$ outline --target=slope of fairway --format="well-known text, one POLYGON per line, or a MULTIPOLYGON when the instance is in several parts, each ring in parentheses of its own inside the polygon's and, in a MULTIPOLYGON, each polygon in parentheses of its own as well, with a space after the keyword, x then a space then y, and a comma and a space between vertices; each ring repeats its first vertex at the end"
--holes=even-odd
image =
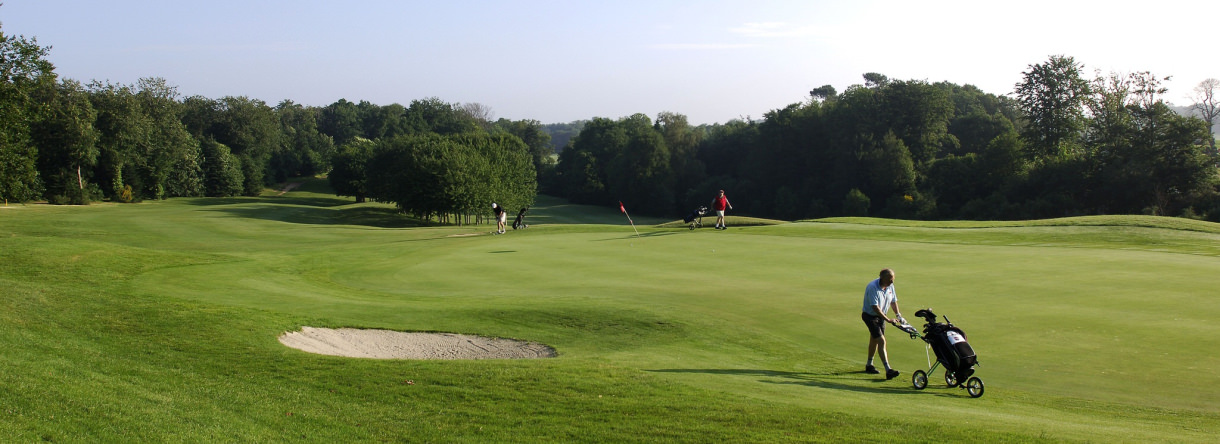
POLYGON ((0 372, 0 435, 16 441, 160 441, 695 442, 795 442, 890 441, 1158 441, 1209 442, 1220 429, 1220 357, 1215 356, 1220 308, 1205 279, 1220 269, 1220 231, 1212 224, 1155 218, 964 224, 845 219, 701 230, 655 227, 670 220, 636 218, 638 236, 617 208, 588 208, 541 196, 529 216, 532 227, 493 237, 484 226, 435 226, 395 215, 391 207, 329 196, 316 180, 282 195, 232 199, 179 199, 130 205, 99 204, 87 207, 14 206, 0 214, 0 372), (930 307, 965 330, 980 359, 986 394, 978 400, 942 385, 939 369, 923 392, 910 388, 910 371, 928 367, 923 344, 890 330, 889 351, 902 376, 889 382, 861 372, 867 337, 858 315, 863 287, 883 266, 897 269, 900 304, 909 320, 916 309, 930 307), (546 360, 428 361, 353 359, 309 354, 282 346, 276 337, 304 326, 447 332, 536 341, 555 348, 560 356, 546 360))

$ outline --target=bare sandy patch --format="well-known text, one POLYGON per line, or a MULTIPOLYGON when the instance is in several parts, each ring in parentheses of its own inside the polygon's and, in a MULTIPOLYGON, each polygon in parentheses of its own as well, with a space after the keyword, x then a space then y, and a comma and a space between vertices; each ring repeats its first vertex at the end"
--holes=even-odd
POLYGON ((508 339, 446 333, 401 332, 386 330, 342 328, 338 329, 303 327, 301 331, 284 333, 278 339, 284 345, 311 353, 347 357, 383 359, 447 360, 484 359, 526 359, 555 357, 557 352, 552 348, 539 343, 508 339))
POLYGON ((291 183, 286 183, 284 187, 278 192, 277 196, 283 195, 292 190, 301 186, 304 182, 289 182, 291 183))

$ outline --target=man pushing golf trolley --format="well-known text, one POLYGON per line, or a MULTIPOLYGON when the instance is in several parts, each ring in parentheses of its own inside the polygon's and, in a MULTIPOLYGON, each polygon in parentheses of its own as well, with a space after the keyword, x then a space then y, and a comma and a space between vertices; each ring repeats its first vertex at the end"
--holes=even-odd
POLYGON ((938 358, 934 364, 928 354, 929 367, 929 371, 917 370, 912 374, 912 383, 915 389, 922 390, 928 386, 928 375, 934 372, 938 366, 943 366, 945 374, 944 378, 949 387, 965 388, 971 397, 978 398, 984 394, 984 385, 981 379, 973 375, 975 371, 973 367, 978 364, 977 356, 967 341, 965 333, 960 329, 952 324, 946 315, 943 323, 937 321, 937 315, 929 309, 922 309, 915 312, 916 316, 924 318, 923 335, 899 316, 894 326, 909 334, 912 339, 919 339, 925 342, 926 349, 931 349, 938 358))

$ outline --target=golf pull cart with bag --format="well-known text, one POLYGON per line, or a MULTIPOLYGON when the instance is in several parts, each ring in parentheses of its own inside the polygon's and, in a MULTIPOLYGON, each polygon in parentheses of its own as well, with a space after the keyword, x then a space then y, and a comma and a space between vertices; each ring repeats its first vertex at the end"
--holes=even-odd
POLYGON ((937 316, 929 309, 922 309, 915 312, 915 316, 922 317, 926 321, 922 334, 904 320, 897 327, 910 335, 912 339, 920 339, 926 343, 926 350, 931 349, 937 357, 935 364, 928 358, 930 367, 928 371, 916 370, 911 377, 914 389, 921 390, 928 386, 928 375, 934 372, 939 365, 944 367, 946 384, 950 387, 965 388, 971 397, 977 398, 984 394, 984 385, 981 379, 973 375, 975 371, 974 366, 978 364, 977 356, 968 343, 964 332, 952 324, 946 316, 943 323, 937 322, 937 316))
POLYGON ((529 207, 521 208, 517 216, 512 225, 513 230, 528 228, 528 225, 524 221, 526 212, 528 211, 529 207))
POLYGON ((703 206, 700 206, 683 218, 685 223, 689 224, 689 229, 692 230, 703 227, 702 226, 701 218, 707 213, 707 208, 703 206))

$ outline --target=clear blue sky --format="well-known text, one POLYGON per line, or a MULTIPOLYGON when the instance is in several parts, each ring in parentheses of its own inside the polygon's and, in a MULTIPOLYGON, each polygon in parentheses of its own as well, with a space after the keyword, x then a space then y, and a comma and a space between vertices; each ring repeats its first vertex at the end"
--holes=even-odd
POLYGON ((1029 65, 1046 61, 1053 53, 1071 56, 1086 66, 1086 73, 1147 71, 1172 77, 1165 100, 1185 106, 1194 87, 1205 78, 1220 78, 1217 27, 1220 22, 1220 1, 1114 1, 766 1, 634 1, 494 1, 132 0, 0 0, 0 23, 5 34, 35 37, 40 45, 52 47, 49 57, 62 77, 132 84, 142 77, 163 77, 184 96, 248 96, 274 105, 284 99, 321 107, 341 98, 383 105, 433 97, 452 103, 476 102, 491 108, 495 118, 534 119, 549 123, 670 111, 687 115, 692 123, 721 123, 736 118, 761 118, 765 112, 808 99, 809 90, 828 83, 840 91, 861 82, 864 72, 878 72, 894 79, 973 84, 990 93, 1009 94, 1029 65))

